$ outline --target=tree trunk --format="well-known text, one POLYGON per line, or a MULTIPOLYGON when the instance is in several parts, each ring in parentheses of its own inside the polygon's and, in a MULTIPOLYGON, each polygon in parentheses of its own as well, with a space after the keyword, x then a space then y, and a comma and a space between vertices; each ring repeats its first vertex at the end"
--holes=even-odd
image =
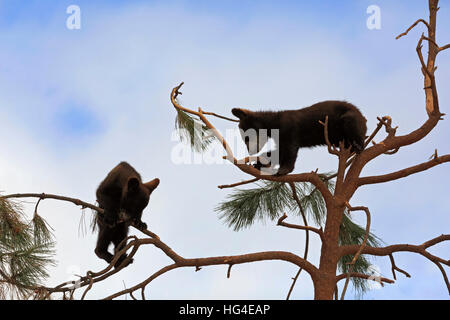
POLYGON ((333 300, 334 293, 336 284, 336 280, 335 271, 331 271, 330 275, 325 273, 325 272, 319 274, 318 278, 314 284, 314 299, 317 300, 333 300))
POLYGON ((324 232, 318 276, 315 280, 314 285, 315 289, 314 296, 315 300, 332 300, 335 291, 336 283, 336 274, 338 259, 339 243, 338 243, 340 227, 344 210, 343 206, 339 207, 334 205, 327 205, 327 219, 324 232))

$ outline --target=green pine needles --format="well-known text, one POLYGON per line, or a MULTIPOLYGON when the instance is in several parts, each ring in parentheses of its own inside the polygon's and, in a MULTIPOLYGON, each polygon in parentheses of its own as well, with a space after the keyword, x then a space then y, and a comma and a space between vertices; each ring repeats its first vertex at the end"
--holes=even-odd
MULTIPOLYGON (((301 211, 292 194, 292 190, 288 184, 264 180, 259 180, 254 188, 235 189, 214 209, 228 226, 236 231, 249 227, 257 221, 263 221, 267 219, 273 221, 279 218, 283 213, 288 212, 301 216, 301 211)), ((207 134, 208 128, 196 117, 195 117, 177 108, 177 116, 175 126, 182 141, 188 141, 192 149, 197 152, 202 152, 206 150, 214 139, 214 136, 207 134)), ((324 227, 326 216, 326 207, 325 202, 321 194, 312 184, 303 182, 294 182, 295 188, 303 210, 308 218, 312 220, 318 227, 324 227)), ((340 245, 361 245, 365 235, 365 229, 353 221, 347 210, 344 215, 340 230, 339 241, 340 245)), ((364 255, 360 255, 353 267, 352 271, 372 275, 373 267, 364 255)), ((357 296, 362 296, 369 288, 367 280, 358 278, 351 278, 357 296)), ((339 271, 345 273, 350 269, 348 264, 354 257, 350 255, 342 258, 338 265, 339 271)), ((328 177, 336 176, 331 173, 320 175, 332 194, 334 192, 334 184, 328 177)), ((378 247, 382 241, 370 232, 367 245, 378 247)))
MULTIPOLYGON (((227 196, 226 200, 222 202, 216 207, 215 211, 219 213, 220 218, 225 220, 229 227, 237 231, 250 226, 256 221, 268 218, 273 221, 285 212, 293 212, 299 215, 300 211, 296 202, 292 195, 292 191, 288 184, 264 180, 256 183, 257 188, 239 189, 235 189, 232 193, 227 196)), ((296 181, 295 186, 296 190, 302 204, 302 207, 306 214, 313 218, 316 224, 321 225, 326 214, 325 203, 319 191, 310 184, 296 181)), ((334 184, 328 183, 330 190, 334 190, 334 184)))
POLYGON ((181 141, 187 141, 190 145, 193 150, 197 152, 201 152, 206 151, 215 137, 209 134, 209 128, 204 125, 198 118, 191 115, 177 108, 177 115, 175 123, 175 127, 177 130, 181 141))
POLYGON ((25 220, 20 202, 0 198, 0 299, 11 298, 27 299, 33 293, 35 288, 41 286, 43 281, 49 276, 47 269, 50 266, 55 264, 54 258, 54 245, 53 236, 45 220, 36 213, 33 218, 28 224, 25 220))
MULTIPOLYGON (((296 215, 300 216, 301 212, 298 207, 297 203, 293 197, 291 189, 288 184, 263 180, 257 183, 255 188, 236 189, 231 192, 224 201, 217 206, 215 210, 228 226, 236 231, 249 227, 257 221, 261 221, 267 219, 273 221, 277 219, 285 212, 290 212, 296 215)), ((295 188, 303 209, 307 217, 320 227, 324 227, 326 215, 326 209, 325 202, 321 194, 314 186, 309 183, 301 182, 294 182, 295 188)), ((353 221, 347 211, 344 215, 340 231, 339 240, 340 245, 360 245, 364 239, 365 229, 353 221)), ((353 272, 358 272, 368 274, 372 274, 373 269, 370 263, 363 254, 357 260, 353 268, 353 272)), ((367 280, 358 278, 351 278, 357 296, 360 296, 368 290, 368 285, 367 280)), ((348 271, 349 267, 348 263, 353 259, 353 254, 342 258, 338 265, 340 271, 344 273, 348 271)), ((371 233, 368 238, 367 245, 376 247, 380 245, 381 240, 371 233)), ((334 193, 334 183, 325 180, 330 191, 334 193)))
MULTIPOLYGON (((344 214, 339 236, 339 245, 360 245, 363 241, 366 233, 365 229, 352 221, 347 210, 344 214)), ((367 274, 371 275, 375 271, 365 255, 360 255, 353 266, 352 272, 367 274)), ((357 297, 361 297, 368 289, 367 280, 355 277, 351 279, 357 297)), ((349 264, 352 260, 354 256, 352 255, 348 255, 342 257, 338 264, 339 270, 343 273, 348 272, 350 268, 349 264)), ((382 240, 372 233, 370 231, 367 241, 367 245, 374 247, 379 247, 382 241, 382 240)), ((375 273, 374 276, 378 276, 375 273)))
POLYGON ((246 189, 235 189, 231 194, 227 196, 227 200, 219 204, 215 210, 220 213, 220 218, 225 220, 229 227, 237 231, 250 226, 256 221, 268 218, 272 220, 276 219, 290 204, 291 191, 285 184, 268 181, 263 181, 258 183, 256 188, 246 189))

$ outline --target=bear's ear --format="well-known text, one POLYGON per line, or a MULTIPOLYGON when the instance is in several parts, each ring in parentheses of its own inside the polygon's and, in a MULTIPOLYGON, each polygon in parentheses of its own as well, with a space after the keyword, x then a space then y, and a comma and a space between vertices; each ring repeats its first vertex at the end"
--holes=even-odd
POLYGON ((232 114, 238 118, 242 120, 243 119, 249 116, 252 112, 252 111, 246 109, 234 108, 232 110, 232 114))
POLYGON ((160 182, 161 181, 157 178, 154 179, 146 183, 144 183, 144 185, 150 192, 150 193, 155 189, 157 188, 160 182))
POLYGON ((138 178, 136 177, 130 177, 127 182, 128 192, 136 192, 138 190, 139 186, 140 183, 138 178))

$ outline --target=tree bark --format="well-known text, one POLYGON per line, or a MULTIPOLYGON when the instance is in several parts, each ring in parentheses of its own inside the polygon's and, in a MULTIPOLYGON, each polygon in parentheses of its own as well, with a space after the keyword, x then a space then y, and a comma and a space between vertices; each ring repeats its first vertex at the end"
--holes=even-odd
POLYGON ((336 285, 336 275, 337 265, 340 257, 339 254, 339 241, 338 243, 340 227, 345 207, 336 205, 336 200, 331 204, 327 205, 327 219, 325 227, 321 251, 321 255, 318 274, 315 280, 314 278, 314 298, 322 300, 332 300, 336 285))

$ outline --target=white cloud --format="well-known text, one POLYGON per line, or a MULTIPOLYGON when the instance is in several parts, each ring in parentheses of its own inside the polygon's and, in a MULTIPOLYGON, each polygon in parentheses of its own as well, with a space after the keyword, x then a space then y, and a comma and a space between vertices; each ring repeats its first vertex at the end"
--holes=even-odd
MULTIPOLYGON (((371 76, 371 65, 344 39, 333 38, 320 30, 313 33, 299 21, 286 21, 294 30, 283 29, 284 21, 277 21, 267 28, 265 17, 257 17, 240 30, 224 19, 189 13, 179 9, 141 5, 118 11, 96 12, 77 34, 52 24, 43 29, 34 30, 32 38, 18 26, 2 33, 17 32, 20 42, 30 46, 32 50, 20 50, 11 42, 6 43, 2 58, 9 61, 9 71, 0 73, 0 100, 6 104, 0 115, 7 123, 1 127, 3 156, 0 160, 0 189, 6 192, 42 192, 63 194, 94 202, 96 187, 110 169, 121 160, 132 163, 145 179, 161 178, 161 185, 154 193, 143 218, 152 230, 184 257, 199 257, 269 250, 285 250, 303 254, 303 233, 283 231, 272 222, 237 233, 227 228, 214 212, 214 208, 229 192, 217 189, 217 185, 246 179, 233 166, 176 166, 169 161, 173 144, 170 140, 175 114, 169 101, 170 89, 185 80, 183 104, 229 115, 232 107, 240 106, 281 109, 302 107, 324 99, 346 99, 360 106, 373 129, 377 115, 390 114, 403 133, 420 125, 425 115, 416 58, 401 51, 392 55, 404 66, 371 76), (54 133, 45 125, 61 101, 79 100, 100 117, 105 131, 92 137, 88 144, 56 148, 46 139, 54 133)), ((449 176, 448 168, 442 167, 427 175, 358 192, 353 201, 373 208, 373 224, 381 237, 396 241, 403 228, 406 242, 422 241, 447 231, 441 228, 450 222, 445 214, 449 207, 444 183, 449 176), (418 201, 433 203, 434 212, 421 214, 415 211, 416 224, 431 226, 431 233, 416 227, 411 235, 408 211, 414 211, 418 201), (405 198, 406 190, 415 196, 405 198)), ((196 274, 192 269, 172 271, 154 282, 149 289, 151 298, 284 298, 297 267, 285 263, 272 262, 232 267, 232 279, 226 279, 226 266, 206 268, 196 274)), ((59 266, 53 270, 51 282, 55 284, 67 279, 67 267, 78 265, 82 272, 100 269, 105 264, 94 255, 95 235, 78 237, 79 210, 71 205, 48 200, 42 203, 41 212, 56 230, 59 266)), ((88 297, 99 298, 127 286, 133 285, 169 261, 154 248, 144 248, 131 267, 107 283, 98 285, 88 297)), ((439 142, 443 150, 447 143, 437 138, 401 151, 397 156, 381 158, 366 173, 385 172, 423 161, 439 142)), ((301 150, 296 171, 333 170, 337 161, 321 149, 301 150)), ((310 278, 303 275, 293 294, 293 298, 313 297, 310 278)), ((314 241, 309 253, 318 264, 319 243, 314 241)), ((230 128, 230 123, 213 119, 220 129, 230 128)))

